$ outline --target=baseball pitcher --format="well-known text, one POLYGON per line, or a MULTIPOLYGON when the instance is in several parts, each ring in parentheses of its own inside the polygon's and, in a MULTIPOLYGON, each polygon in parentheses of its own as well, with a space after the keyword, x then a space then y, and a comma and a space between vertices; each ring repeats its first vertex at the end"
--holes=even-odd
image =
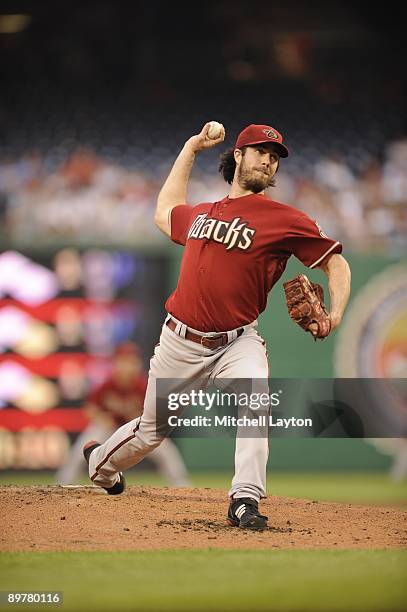
MULTIPOLYGON (((91 480, 111 494, 122 493, 125 485, 122 471, 138 462, 160 444, 161 438, 156 430, 156 379, 184 379, 186 387, 195 379, 247 379, 268 381, 268 364, 265 343, 257 331, 257 318, 266 307, 268 294, 283 273, 289 258, 293 255, 309 268, 321 268, 328 276, 331 310, 322 317, 307 316, 306 329, 316 338, 324 338, 338 326, 342 318, 350 294, 350 269, 341 253, 343 245, 323 234, 316 222, 297 209, 275 201, 265 195, 265 190, 273 185, 281 158, 286 158, 289 152, 280 133, 270 126, 251 124, 241 131, 233 148, 221 155, 220 171, 230 187, 229 194, 220 201, 191 206, 186 203, 189 178, 197 154, 221 143, 225 136, 224 126, 210 122, 196 135, 187 140, 176 160, 158 196, 155 224, 174 242, 184 247, 178 285, 166 303, 167 316, 163 325, 159 343, 151 360, 143 415, 122 426, 103 445, 91 440, 84 448, 91 480)), ((228 521, 234 527, 263 530, 268 519, 259 512, 258 502, 266 495, 266 466, 268 458, 268 436, 266 431, 252 437, 236 435, 235 472, 229 493, 228 521)), ((312 292, 306 292, 299 300, 290 295, 291 309, 303 311, 299 301, 312 292)), ((311 314, 324 312, 312 302, 311 314)))

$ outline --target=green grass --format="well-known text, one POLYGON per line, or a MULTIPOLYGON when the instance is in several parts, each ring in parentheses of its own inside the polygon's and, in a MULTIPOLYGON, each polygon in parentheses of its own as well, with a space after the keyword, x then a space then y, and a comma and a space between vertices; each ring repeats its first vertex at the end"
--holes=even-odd
POLYGON ((397 483, 390 480, 386 473, 338 473, 332 472, 320 473, 297 473, 269 475, 268 484, 268 489, 271 494, 304 498, 310 498, 319 500, 373 504, 407 503, 407 482, 397 483))
MULTIPOLYGON (((268 476, 268 495, 287 496, 320 500, 373 504, 398 504, 407 503, 407 481, 398 483, 391 481, 387 474, 382 472, 330 472, 270 472, 268 476)), ((54 477, 52 473, 26 473, 22 474, 9 472, 0 475, 0 484, 54 484, 54 477)), ((197 473, 191 475, 193 486, 228 489, 230 485, 231 474, 222 472, 197 473)), ((153 472, 141 470, 129 470, 126 474, 129 484, 146 484, 156 486, 162 486, 166 484, 160 476, 153 472)), ((89 484, 89 480, 84 475, 80 482, 84 484, 89 484)))
POLYGON ((263 610, 340 611, 350 610, 377 611, 404 610, 407 599, 407 551, 229 551, 208 549, 200 551, 162 551, 99 553, 7 553, 0 556, 0 590, 36 591, 63 590, 64 603, 61 610, 168 610, 191 611, 209 610, 236 611, 263 610))

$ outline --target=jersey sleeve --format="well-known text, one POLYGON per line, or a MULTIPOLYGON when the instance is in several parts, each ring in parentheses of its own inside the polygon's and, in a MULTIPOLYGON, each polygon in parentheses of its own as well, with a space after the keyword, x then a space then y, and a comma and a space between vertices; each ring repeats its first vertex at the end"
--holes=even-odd
POLYGON ((193 208, 192 206, 183 204, 174 207, 170 212, 171 240, 176 243, 185 246, 187 238, 188 231, 190 226, 191 215, 193 208))
POLYGON ((319 265, 328 255, 342 252, 342 244, 326 236, 317 223, 305 214, 297 215, 289 229, 286 239, 286 244, 290 253, 294 255, 306 266, 310 268, 314 268, 319 265))

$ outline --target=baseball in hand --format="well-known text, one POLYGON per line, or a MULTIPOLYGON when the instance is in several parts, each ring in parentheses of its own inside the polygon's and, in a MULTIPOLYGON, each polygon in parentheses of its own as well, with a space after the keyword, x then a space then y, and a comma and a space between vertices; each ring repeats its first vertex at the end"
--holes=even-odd
POLYGON ((222 124, 217 122, 218 121, 212 121, 211 120, 209 129, 207 133, 207 137, 214 140, 220 137, 222 132, 223 125, 222 124))

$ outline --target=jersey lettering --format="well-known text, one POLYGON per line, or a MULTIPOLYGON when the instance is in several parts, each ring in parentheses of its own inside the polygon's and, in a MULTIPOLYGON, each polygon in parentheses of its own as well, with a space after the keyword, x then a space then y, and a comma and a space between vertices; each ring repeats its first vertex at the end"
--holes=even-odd
POLYGON ((210 219, 206 221, 199 235, 200 238, 205 238, 209 239, 212 237, 213 231, 216 225, 216 220, 214 219, 210 219))
POLYGON ((216 226, 213 236, 213 240, 221 243, 223 242, 226 235, 227 229, 229 224, 228 223, 220 220, 216 226))
POLYGON ((207 218, 207 213, 197 216, 190 228, 188 234, 188 238, 199 239, 205 239, 224 244, 228 251, 235 247, 245 251, 251 246, 256 230, 248 227, 247 222, 241 222, 241 217, 235 217, 231 222, 207 218))

